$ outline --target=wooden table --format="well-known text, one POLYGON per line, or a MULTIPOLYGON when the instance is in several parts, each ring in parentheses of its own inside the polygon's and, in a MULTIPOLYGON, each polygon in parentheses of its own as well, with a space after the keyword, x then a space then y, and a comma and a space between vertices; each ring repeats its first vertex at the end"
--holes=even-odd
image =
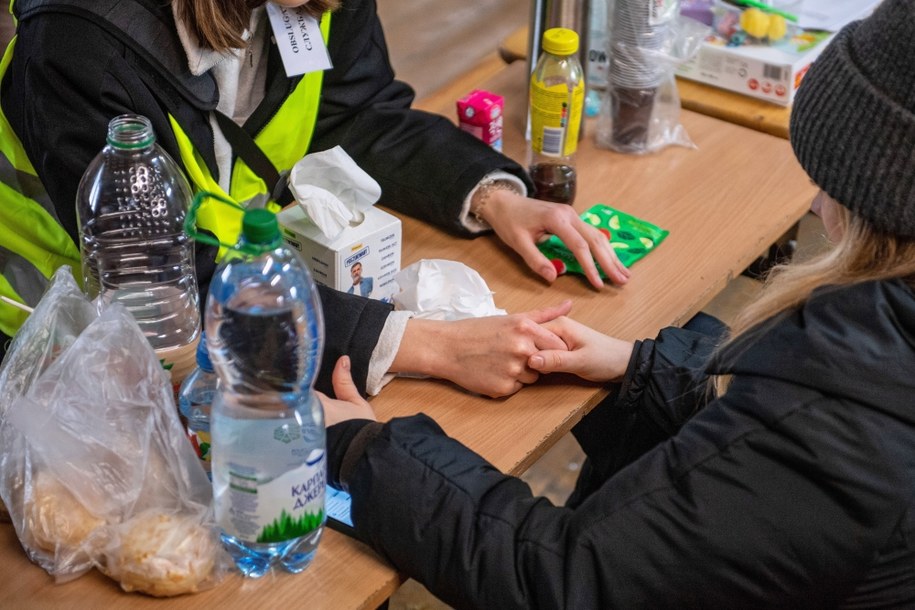
MULTIPOLYGON (((425 258, 460 259, 480 272, 494 293, 497 306, 516 312, 574 299, 572 317, 626 340, 652 336, 663 326, 681 324, 701 308, 806 211, 814 190, 795 161, 786 141, 687 110, 681 120, 699 149, 671 148, 650 156, 627 156, 595 148, 589 137, 580 144, 577 211, 596 203, 607 203, 671 230, 671 234, 659 248, 634 266, 632 279, 628 286, 594 291, 578 276, 561 276, 551 288, 525 269, 518 257, 491 236, 468 241, 404 217, 403 265, 425 258)), ((269 608, 297 607, 328 608, 375 608, 400 586, 400 576, 363 545, 328 529, 312 566, 300 575, 277 574, 258 581, 232 576, 210 591, 165 601, 121 593, 115 584, 94 571, 68 584, 56 586, 41 569, 28 563, 10 525, 0 523, 0 608, 269 608)), ((397 379, 372 401, 381 419, 425 411, 449 432, 506 472, 521 474, 606 394, 599 386, 562 376, 551 376, 503 401, 480 398, 438 381, 397 379)), ((476 84, 506 96, 506 153, 523 160, 522 126, 526 79, 521 61, 476 84)), ((454 100, 432 99, 425 106, 454 118, 454 100)))
MULTIPOLYGON (((691 110, 719 118, 740 125, 787 139, 790 119, 790 107, 784 107, 737 93, 688 79, 676 77, 681 104, 684 109, 691 110)), ((529 50, 529 28, 523 27, 510 34, 500 45, 499 54, 503 61, 510 63, 521 60, 526 61, 529 50)))

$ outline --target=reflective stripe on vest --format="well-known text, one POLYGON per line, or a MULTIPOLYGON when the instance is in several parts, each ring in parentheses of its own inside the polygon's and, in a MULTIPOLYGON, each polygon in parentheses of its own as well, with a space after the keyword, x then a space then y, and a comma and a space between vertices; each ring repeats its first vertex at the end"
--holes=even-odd
MULTIPOLYGON (((256 143, 281 173, 287 171, 308 152, 318 114, 323 76, 323 71, 306 73, 269 122, 255 138, 256 143)), ((270 192, 267 186, 240 158, 235 161, 230 182, 230 192, 226 193, 213 178, 206 165, 174 117, 169 116, 178 145, 182 163, 195 190, 203 190, 216 193, 242 204, 270 192)), ((241 230, 241 215, 234 212, 209 200, 202 205, 198 214, 198 227, 213 232, 221 243, 236 243, 241 230)), ((321 18, 320 29, 326 44, 329 36, 330 13, 325 13, 321 18)), ((268 207, 277 208, 276 204, 271 202, 268 207)))
MULTIPOLYGON (((55 270, 65 264, 72 266, 74 277, 81 277, 79 253, 77 246, 59 223, 53 206, 19 140, 0 108, 0 227, 2 231, 0 238, 0 294, 7 297, 34 307, 47 287, 55 270)), ((6 304, 0 304, 0 331, 12 336, 26 319, 25 312, 6 304)), ((0 80, 5 73, 12 58, 16 37, 8 45, 0 66, 0 80)))

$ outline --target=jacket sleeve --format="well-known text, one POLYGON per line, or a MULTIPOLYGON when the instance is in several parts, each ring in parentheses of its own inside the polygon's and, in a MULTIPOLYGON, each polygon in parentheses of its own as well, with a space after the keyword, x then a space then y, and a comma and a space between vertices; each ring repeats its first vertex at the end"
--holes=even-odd
POLYGON ((553 506, 547 499, 533 497, 526 483, 500 473, 489 463, 446 435, 434 422, 422 415, 389 421, 374 435, 349 472, 340 474, 353 497, 353 516, 358 535, 407 575, 417 579, 447 603, 459 608, 832 607, 849 595, 900 522, 911 501, 903 460, 898 459, 905 442, 887 442, 887 416, 871 413, 859 418, 842 413, 851 405, 836 405, 810 391, 768 380, 734 381, 727 395, 697 414, 674 435, 610 478, 577 509, 553 506))
POLYGON ((360 392, 365 396, 367 375, 372 354, 389 315, 393 309, 391 305, 375 300, 347 294, 318 284, 318 289, 324 315, 325 331, 325 343, 321 365, 316 383, 316 389, 333 396, 332 377, 333 368, 341 355, 349 355, 351 359, 351 372, 355 383, 360 392))
POLYGON ((469 233, 459 222, 459 214, 466 196, 486 174, 496 170, 504 170, 517 176, 530 185, 526 172, 515 162, 458 128, 449 120, 441 116, 411 109, 414 93, 409 86, 394 79, 381 24, 377 16, 375 0, 347 0, 332 17, 329 47, 333 68, 325 73, 321 106, 311 149, 317 151, 341 145, 358 164, 382 186, 381 204, 460 234, 469 233))
POLYGON ((708 335, 670 326, 662 330, 655 339, 636 342, 624 380, 620 386, 612 388, 609 396, 579 422, 572 431, 588 458, 569 503, 574 506, 611 476, 647 451, 676 433, 684 422, 715 396, 704 368, 716 345, 716 339, 708 335))
MULTIPOLYGON (((111 118, 128 112, 147 116, 153 123, 158 143, 163 144, 170 133, 167 116, 130 63, 130 54, 123 46, 104 34, 103 30, 85 17, 63 14, 52 14, 24 20, 20 24, 12 61, 4 78, 2 89, 3 110, 49 195, 60 223, 76 242, 78 233, 75 206, 77 188, 84 171, 106 143, 107 127, 111 118)), ((175 155, 174 149, 166 146, 170 154, 175 155)))

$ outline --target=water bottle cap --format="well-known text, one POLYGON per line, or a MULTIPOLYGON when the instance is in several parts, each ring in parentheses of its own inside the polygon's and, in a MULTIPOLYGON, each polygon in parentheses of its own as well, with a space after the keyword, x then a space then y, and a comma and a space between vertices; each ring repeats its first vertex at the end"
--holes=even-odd
POLYGON ((245 210, 242 223, 242 234, 246 241, 251 244, 265 245, 274 243, 280 239, 280 235, 278 222, 274 213, 262 208, 245 210))
POLYGON ((214 368, 210 359, 206 342, 205 332, 202 332, 197 346, 196 355, 196 363, 199 368, 208 372, 213 372, 214 368))
POLYGON ((579 35, 573 30, 565 28, 551 28, 544 32, 542 40, 542 47, 547 52, 556 55, 570 55, 576 53, 579 47, 579 35))

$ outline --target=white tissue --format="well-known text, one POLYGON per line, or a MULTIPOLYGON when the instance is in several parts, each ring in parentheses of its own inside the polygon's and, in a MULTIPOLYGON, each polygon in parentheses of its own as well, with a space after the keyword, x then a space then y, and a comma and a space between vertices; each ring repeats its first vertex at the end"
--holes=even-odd
POLYGON ((377 182, 356 164, 340 145, 326 151, 308 154, 294 165, 289 176, 289 187, 296 201, 304 212, 326 237, 333 239, 351 224, 359 224, 363 217, 363 210, 370 208, 380 197, 381 189, 377 182))
POLYGON ((395 309, 413 311, 416 317, 440 320, 453 320, 494 315, 503 315, 507 312, 495 306, 492 293, 478 272, 460 262, 440 259, 423 259, 403 269, 394 277, 401 291, 394 295, 395 309))

